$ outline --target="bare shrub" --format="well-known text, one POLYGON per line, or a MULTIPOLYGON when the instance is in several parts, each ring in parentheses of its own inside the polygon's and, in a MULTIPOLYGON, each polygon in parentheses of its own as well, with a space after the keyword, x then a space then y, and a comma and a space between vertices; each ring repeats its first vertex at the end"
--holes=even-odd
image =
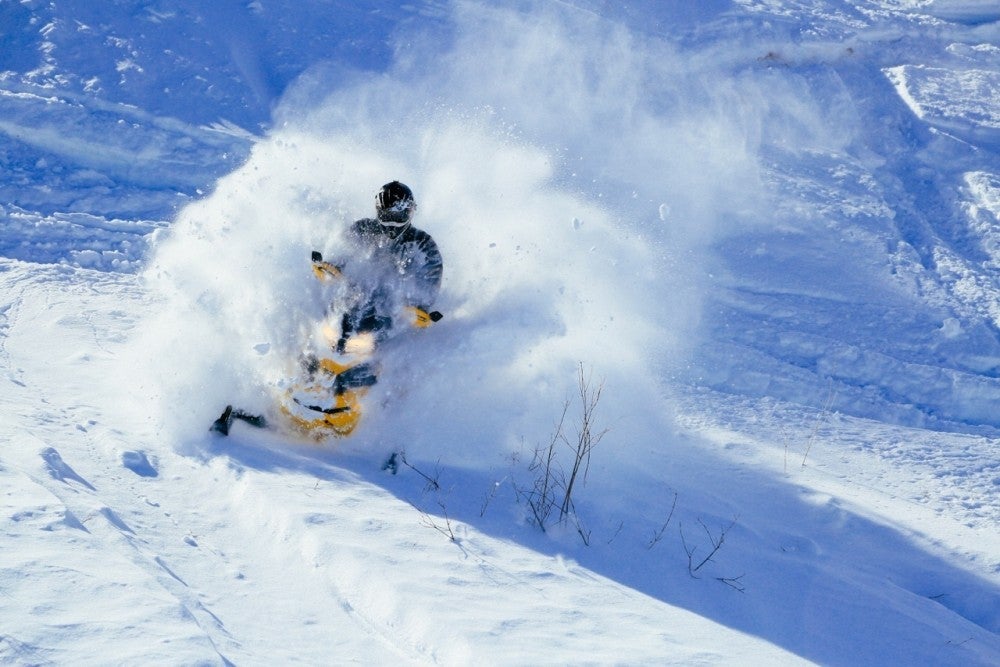
POLYGON ((647 544, 647 549, 651 549, 662 540, 669 525, 674 515, 676 509, 678 498, 678 493, 675 491, 672 505, 667 518, 658 530, 654 532, 653 536, 647 544))
POLYGON ((456 533, 452 522, 448 514, 445 504, 439 500, 437 504, 440 508, 442 515, 443 523, 433 517, 430 513, 411 503, 412 507, 417 510, 421 517, 421 524, 427 527, 435 530, 445 536, 452 542, 456 544, 460 544, 460 540, 456 533))
POLYGON ((706 550, 707 554, 699 560, 695 556, 698 550, 697 546, 689 547, 683 531, 683 525, 679 526, 679 530, 683 547, 687 555, 688 561, 688 570, 690 575, 695 578, 698 578, 698 571, 709 562, 710 562, 722 547, 724 545, 727 534, 735 524, 738 518, 734 518, 728 525, 721 528, 718 534, 714 534, 699 518, 698 522, 705 531, 709 541, 710 548, 706 550))
POLYGON ((607 433, 607 429, 596 429, 595 424, 595 415, 603 390, 603 383, 594 386, 582 363, 578 367, 577 397, 580 403, 580 411, 575 438, 566 434, 566 419, 573 401, 567 400, 564 404, 554 431, 546 446, 536 447, 528 469, 534 476, 531 487, 526 489, 515 486, 515 492, 525 500, 531 512, 531 521, 544 532, 553 523, 562 523, 573 517, 575 527, 586 545, 590 543, 590 532, 585 529, 576 514, 574 503, 574 494, 579 487, 585 486, 589 472, 592 451, 607 433), (571 458, 569 464, 564 468, 560 454, 569 450, 571 458))

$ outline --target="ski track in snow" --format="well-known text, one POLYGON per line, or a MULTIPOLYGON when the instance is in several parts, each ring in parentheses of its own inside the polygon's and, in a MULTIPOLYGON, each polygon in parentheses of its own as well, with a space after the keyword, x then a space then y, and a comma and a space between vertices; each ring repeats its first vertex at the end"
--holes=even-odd
MULTIPOLYGON (((136 275, 182 205, 211 198, 216 179, 271 147, 258 133, 275 99, 319 50, 346 66, 385 69, 395 42, 408 75, 422 67, 404 37, 476 12, 476 4, 425 2, 366 13, 346 4, 331 23, 310 20, 319 5, 304 2, 275 21, 271 4, 249 3, 228 17, 180 0, 127 17, 82 3, 0 5, 19 50, 0 56, 0 416, 0 661, 16 664, 239 664, 268 663, 465 664, 996 664, 1000 659, 1000 458, 997 452, 1000 363, 998 29, 996 4, 974 0, 736 0, 660 17, 655 0, 620 10, 642 40, 671 32, 693 72, 722 77, 741 106, 764 209, 738 170, 732 190, 707 189, 693 174, 669 173, 698 195, 746 198, 746 208, 718 206, 711 231, 684 230, 683 186, 659 192, 611 156, 583 148, 575 128, 610 127, 638 147, 648 126, 617 125, 617 108, 582 111, 565 98, 568 121, 499 108, 498 133, 557 147, 575 171, 563 180, 626 217, 648 205, 668 232, 633 226, 656 252, 658 239, 676 240, 698 264, 700 329, 667 332, 692 339, 680 364, 646 350, 648 366, 665 367, 663 410, 672 412, 674 431, 596 452, 588 485, 577 499, 584 524, 540 532, 526 522, 524 457, 551 425, 538 418, 517 451, 469 428, 415 441, 411 461, 396 477, 377 469, 389 443, 321 451, 240 429, 227 441, 170 426, 192 402, 173 403, 135 361, 138 332, 163 306, 136 275), (218 54, 202 31, 227 22, 239 26, 218 54), (687 559, 699 560, 728 525, 726 545, 695 574, 687 559), (298 42, 257 54, 255 45, 298 33, 298 42), (151 27, 184 37, 166 51, 151 27)), ((594 283, 586 267, 565 275, 530 263, 539 252, 525 226, 514 269, 563 276, 557 297, 539 288, 535 303, 497 295, 493 306, 526 332, 550 331, 531 368, 574 344, 559 311, 581 308, 562 292, 571 281, 594 283), (543 315, 552 327, 522 321, 543 315)), ((497 350, 514 349, 476 316, 462 318, 462 295, 448 294, 459 307, 439 333, 457 360, 478 348, 455 339, 497 336, 497 350)), ((557 15, 576 28, 602 22, 607 3, 573 0, 537 17, 543 27, 557 15)), ((620 33, 594 46, 610 71, 647 65, 620 57, 620 33)), ((308 173, 299 212, 329 216, 308 173)), ((496 7, 481 14, 499 29, 529 25, 496 7)), ((406 415, 439 404, 419 395, 396 397, 406 415)), ((305 170, 315 146, 283 145, 275 156, 297 156, 305 170)), ((509 52, 511 82, 538 66, 509 52)), ((365 94, 402 91, 391 70, 365 94)), ((510 239, 499 237, 477 269, 488 271, 510 239)), ((619 246, 607 246, 613 269, 636 262, 619 246)), ((434 382, 452 357, 428 354, 434 382)), ((705 91, 680 78, 670 84, 695 99, 705 91)), ((455 147, 492 146, 470 131, 455 147)), ((427 183, 445 191, 451 174, 435 172, 427 183)), ((472 391, 476 376, 437 389, 472 391)), ((504 53, 503 38, 483 43, 484 54, 504 53)), ((576 230, 594 231, 594 220, 573 219, 576 230)), ((570 79, 575 71, 561 60, 550 65, 570 79)), ((704 129, 680 114, 684 132, 704 129)), ((286 133, 280 141, 307 141, 310 135, 286 133)), ((672 274, 653 276, 670 290, 672 274)), ((596 75, 581 88, 609 83, 596 75)))

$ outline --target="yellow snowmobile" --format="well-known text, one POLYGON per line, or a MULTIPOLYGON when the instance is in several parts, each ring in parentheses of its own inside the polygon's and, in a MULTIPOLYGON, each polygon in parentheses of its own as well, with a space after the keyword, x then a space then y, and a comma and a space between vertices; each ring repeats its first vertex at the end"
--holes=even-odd
MULTIPOLYGON (((281 423, 277 425, 313 441, 321 442, 332 437, 341 438, 352 434, 360 421, 363 410, 363 400, 369 388, 377 382, 378 364, 375 358, 376 338, 373 332, 361 332, 340 340, 329 323, 322 323, 321 332, 329 356, 306 355, 299 360, 300 371, 293 374, 279 400, 281 423)), ((210 430, 227 435, 234 421, 239 420, 258 428, 270 426, 265 416, 251 414, 228 407, 213 424, 210 430)), ((312 252, 312 269, 317 278, 323 281, 331 281, 343 277, 338 267, 324 260, 320 252, 312 252)), ((425 328, 441 319, 443 315, 436 311, 429 312, 411 305, 407 309, 412 318, 412 326, 425 328)))

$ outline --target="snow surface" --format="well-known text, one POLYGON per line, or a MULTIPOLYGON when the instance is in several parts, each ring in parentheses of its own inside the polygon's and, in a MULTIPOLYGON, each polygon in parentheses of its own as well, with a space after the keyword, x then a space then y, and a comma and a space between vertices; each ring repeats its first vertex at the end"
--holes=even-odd
MULTIPOLYGON (((683 0, 503 2, 259 0, 242 3, 0 1, 0 503, 0 662, 7 664, 651 664, 1000 665, 1000 424, 1000 14, 994 2, 971 0, 683 0), (260 411, 329 297, 310 276, 309 251, 336 257, 347 224, 370 213, 373 190, 396 177, 413 186, 421 206, 417 223, 436 237, 446 261, 440 324, 393 339, 360 431, 344 442, 315 446, 237 425, 228 439, 206 430, 227 402, 260 411), (581 421, 580 371, 600 397, 591 425, 599 439, 567 520, 536 526, 529 504, 532 454, 552 441, 565 404, 564 436, 575 441, 581 421), (391 452, 404 452, 397 475, 381 469, 391 452)), ((569 467, 571 449, 556 439, 559 464, 569 467)))

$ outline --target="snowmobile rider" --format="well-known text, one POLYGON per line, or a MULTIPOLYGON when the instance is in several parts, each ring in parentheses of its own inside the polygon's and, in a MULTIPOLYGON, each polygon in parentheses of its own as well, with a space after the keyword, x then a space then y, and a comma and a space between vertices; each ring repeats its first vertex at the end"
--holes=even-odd
MULTIPOLYGON (((320 252, 312 252, 313 269, 320 278, 348 275, 356 299, 342 316, 340 336, 333 348, 340 354, 357 352, 351 344, 365 341, 358 346, 363 353, 371 353, 376 343, 389 337, 395 318, 408 311, 414 326, 423 327, 442 318, 439 312, 429 310, 440 289, 443 267, 440 251, 431 236, 410 224, 417 206, 411 189, 397 180, 383 186, 375 198, 376 217, 357 220, 350 228, 347 238, 354 252, 340 267, 324 261, 320 252)), ((331 409, 307 406, 318 413, 315 423, 327 422, 338 433, 349 434, 359 418, 354 392, 377 383, 376 367, 367 361, 338 367, 332 390, 338 405, 331 409)), ((227 407, 210 429, 227 436, 234 420, 240 420, 259 428, 268 426, 265 417, 227 407)), ((311 378, 320 368, 320 361, 313 354, 301 360, 311 378)))
POLYGON ((351 279, 360 281, 364 297, 347 310, 341 321, 341 335, 336 347, 343 354, 348 340, 357 334, 372 333, 378 342, 386 338, 393 326, 393 316, 398 316, 399 305, 408 308, 419 325, 424 318, 440 318, 439 314, 429 312, 440 290, 443 268, 442 258, 436 243, 429 234, 413 226, 412 221, 417 205, 411 189, 397 180, 383 185, 375 198, 376 217, 357 220, 349 230, 348 239, 356 252, 350 263, 361 262, 365 265, 358 271, 352 271, 351 279))

